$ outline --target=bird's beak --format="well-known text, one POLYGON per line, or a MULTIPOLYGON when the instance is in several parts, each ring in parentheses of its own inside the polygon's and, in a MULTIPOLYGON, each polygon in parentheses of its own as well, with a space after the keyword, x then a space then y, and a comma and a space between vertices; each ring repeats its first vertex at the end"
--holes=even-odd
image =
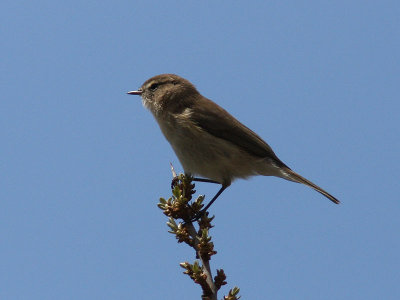
POLYGON ((127 94, 132 95, 140 95, 144 92, 140 89, 136 90, 138 91, 131 91, 127 92, 127 94))

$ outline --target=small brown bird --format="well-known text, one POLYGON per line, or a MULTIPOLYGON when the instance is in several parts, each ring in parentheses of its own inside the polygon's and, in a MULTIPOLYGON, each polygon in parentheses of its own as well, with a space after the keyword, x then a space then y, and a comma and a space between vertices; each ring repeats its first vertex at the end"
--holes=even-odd
POLYGON ((199 175, 205 178, 194 178, 198 181, 218 183, 223 186, 203 210, 206 211, 222 192, 237 178, 245 178, 256 175, 275 176, 291 181, 307 185, 323 195, 333 202, 339 205, 339 200, 318 186, 293 171, 277 157, 270 146, 255 133, 240 122, 217 104, 201 95, 192 83, 182 77, 172 74, 160 74, 149 79, 136 91, 129 91, 129 95, 141 95, 143 105, 151 111, 159 125, 162 132, 171 145, 181 163, 186 174, 193 175, 199 175))

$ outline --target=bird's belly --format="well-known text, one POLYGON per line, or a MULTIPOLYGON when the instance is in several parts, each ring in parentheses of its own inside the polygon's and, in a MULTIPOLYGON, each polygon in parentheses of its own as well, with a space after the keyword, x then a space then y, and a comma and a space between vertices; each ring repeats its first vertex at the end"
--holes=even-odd
POLYGON ((162 131, 174 150, 185 172, 189 174, 201 176, 228 185, 236 178, 245 178, 254 175, 265 173, 262 175, 272 175, 276 172, 275 168, 270 171, 265 172, 263 165, 266 165, 262 158, 255 157, 229 141, 216 137, 194 126, 190 128, 165 126, 168 124, 159 124, 162 131), (260 173, 260 167, 264 170, 260 173))

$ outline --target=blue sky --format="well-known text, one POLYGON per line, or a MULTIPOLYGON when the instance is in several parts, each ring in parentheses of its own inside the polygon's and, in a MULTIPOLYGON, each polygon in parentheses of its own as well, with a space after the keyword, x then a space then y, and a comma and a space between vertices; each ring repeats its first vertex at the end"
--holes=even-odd
MULTIPOLYGON (((216 215, 212 234, 218 254, 210 261, 213 269, 224 268, 228 282, 220 297, 231 287, 239 285, 243 299, 398 299, 400 292, 400 242, 399 155, 400 5, 395 1, 269 1, 258 3, 223 1, 217 3, 130 1, 30 1, 5 1, 0 5, 1 37, 0 167, 0 299, 200 299, 200 290, 182 272, 179 262, 194 260, 194 253, 187 247, 176 243, 173 236, 167 233, 166 218, 156 206, 159 198, 170 196, 170 161, 178 171, 182 168, 150 113, 143 108, 138 97, 128 96, 125 92, 137 88, 149 77, 162 73, 176 73, 192 81, 203 95, 217 102, 267 141, 284 162, 340 199, 344 204, 337 206, 309 188, 276 178, 260 177, 235 182, 212 207, 211 212, 216 215)), ((198 184, 196 189, 208 199, 217 191, 218 186, 198 184)))

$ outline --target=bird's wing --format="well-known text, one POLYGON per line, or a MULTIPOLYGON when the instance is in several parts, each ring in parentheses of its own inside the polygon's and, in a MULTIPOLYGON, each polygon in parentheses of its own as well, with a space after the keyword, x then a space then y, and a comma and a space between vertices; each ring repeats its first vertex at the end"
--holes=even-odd
POLYGON ((236 119, 221 107, 207 98, 200 97, 191 108, 191 120, 204 130, 210 134, 230 142, 247 152, 255 156, 262 158, 271 158, 275 161, 283 166, 287 167, 275 154, 270 146, 255 133, 236 119))

